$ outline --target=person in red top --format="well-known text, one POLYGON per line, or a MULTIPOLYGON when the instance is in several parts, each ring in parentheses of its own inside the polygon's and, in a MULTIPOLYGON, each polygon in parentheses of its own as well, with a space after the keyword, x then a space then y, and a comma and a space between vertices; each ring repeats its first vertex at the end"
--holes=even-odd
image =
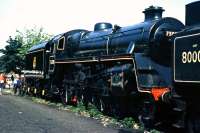
POLYGON ((4 84, 5 78, 3 74, 1 74, 0 77, 0 95, 2 95, 2 89, 4 88, 4 84))

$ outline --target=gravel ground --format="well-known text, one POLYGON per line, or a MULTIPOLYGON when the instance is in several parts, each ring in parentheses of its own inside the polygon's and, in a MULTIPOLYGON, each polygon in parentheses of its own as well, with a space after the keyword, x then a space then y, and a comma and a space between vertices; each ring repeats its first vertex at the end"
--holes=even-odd
POLYGON ((139 131, 132 130, 126 129, 116 129, 118 128, 105 127, 97 121, 93 119, 76 115, 73 113, 65 111, 61 111, 45 105, 37 104, 25 98, 11 95, 4 95, 0 96, 0 133, 139 133, 139 131))

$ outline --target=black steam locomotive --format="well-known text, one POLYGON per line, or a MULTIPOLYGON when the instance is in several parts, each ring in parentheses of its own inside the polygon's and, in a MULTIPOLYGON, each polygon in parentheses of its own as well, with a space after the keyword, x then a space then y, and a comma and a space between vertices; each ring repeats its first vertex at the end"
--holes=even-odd
POLYGON ((199 76, 200 70, 199 71, 200 63, 200 17, 199 13, 200 5, 200 1, 197 1, 186 5, 186 27, 180 32, 175 35, 173 40, 174 44, 173 51, 173 70, 174 84, 175 92, 173 97, 180 100, 185 101, 186 108, 181 103, 179 106, 179 111, 183 112, 185 116, 184 117, 185 126, 187 127, 189 133, 190 132, 195 133, 200 132, 200 105, 199 100, 200 92, 199 87, 200 89, 200 74, 199 76))
MULTIPOLYGON (((94 27, 94 31, 80 30, 74 30, 55 36, 49 41, 36 45, 29 49, 26 58, 26 69, 24 73, 26 81, 26 91, 35 95, 39 95, 43 97, 60 97, 64 104, 76 104, 82 100, 87 107, 87 102, 92 102, 101 111, 105 113, 117 116, 123 116, 128 115, 139 116, 138 118, 147 128, 159 121, 166 121, 174 107, 171 101, 171 93, 173 93, 173 99, 177 95, 183 95, 188 93, 182 83, 176 81, 188 79, 194 79, 198 80, 199 75, 192 77, 188 77, 191 71, 182 67, 182 65, 193 65, 195 64, 184 63, 181 65, 176 58, 179 58, 180 52, 186 44, 183 46, 178 43, 187 42, 188 38, 182 37, 193 32, 198 33, 198 28, 194 27, 184 29, 184 25, 177 19, 168 17, 162 18, 163 8, 151 6, 143 11, 145 18, 144 22, 132 26, 122 27, 108 23, 97 23, 94 27), (174 84, 176 88, 176 93, 172 89, 174 84), (174 83, 172 72, 174 66, 174 83), (176 32, 176 35, 173 46, 173 39, 176 32), (173 51, 175 60, 173 61, 172 55, 173 51)), ((184 51, 187 57, 181 59, 185 62, 191 62, 190 58, 193 54, 197 58, 196 61, 200 60, 198 55, 199 51, 194 52, 190 54, 189 51, 184 51)), ((195 42, 195 48, 198 49, 198 42, 195 42)), ((198 38, 198 34, 193 37, 198 38)), ((195 80, 194 84, 198 87, 195 80)), ((187 46, 193 48, 193 46, 187 46)), ((189 82, 183 82, 187 84, 189 82)), ((199 90, 194 88, 194 90, 199 90)))

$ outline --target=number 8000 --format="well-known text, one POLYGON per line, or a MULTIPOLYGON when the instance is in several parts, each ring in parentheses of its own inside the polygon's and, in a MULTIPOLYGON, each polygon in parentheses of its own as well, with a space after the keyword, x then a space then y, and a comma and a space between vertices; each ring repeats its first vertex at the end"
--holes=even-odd
POLYGON ((191 51, 185 52, 186 51, 182 52, 182 63, 198 63, 196 62, 200 63, 200 51, 191 51))

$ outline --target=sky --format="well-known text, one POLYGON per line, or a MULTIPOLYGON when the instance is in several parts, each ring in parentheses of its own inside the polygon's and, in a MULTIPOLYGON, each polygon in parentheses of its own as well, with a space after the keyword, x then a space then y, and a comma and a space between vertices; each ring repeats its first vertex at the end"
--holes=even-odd
POLYGON ((6 44, 7 46, 6 40, 8 40, 9 36, 14 36, 17 30, 22 31, 26 28, 27 29, 37 27, 39 28, 42 27, 44 28, 45 32, 55 35, 61 33, 74 29, 82 29, 93 30, 95 23, 100 22, 108 22, 122 26, 126 26, 133 25, 144 21, 144 15, 142 12, 144 9, 152 5, 155 6, 160 6, 164 8, 165 12, 163 13, 163 17, 173 17, 178 19, 184 23, 185 19, 185 5, 196 0, 133 0, 0 0, 0 48, 4 48, 6 44))

